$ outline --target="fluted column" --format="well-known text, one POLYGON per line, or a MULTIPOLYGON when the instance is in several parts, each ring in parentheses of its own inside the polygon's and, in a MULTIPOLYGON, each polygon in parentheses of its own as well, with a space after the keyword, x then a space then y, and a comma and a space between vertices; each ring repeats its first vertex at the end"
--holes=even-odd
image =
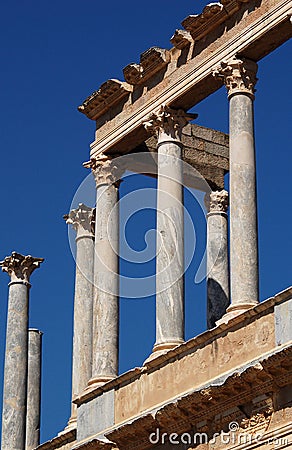
POLYGON ((11 279, 9 286, 8 313, 7 320, 6 343, 4 374, 3 408, 2 419, 2 450, 24 450, 25 446, 27 391, 28 347, 28 312, 29 300, 30 276, 35 269, 39 267, 43 259, 30 256, 26 256, 13 252, 11 256, 6 257, 0 264, 3 271, 7 272, 11 279))
POLYGON ((28 329, 28 361, 27 394, 27 403, 26 426, 26 450, 34 450, 40 443, 40 418, 41 384, 41 368, 42 346, 42 332, 37 329, 28 329))
POLYGON ((87 167, 91 168, 96 182, 96 212, 95 235, 94 274, 94 291, 93 312, 92 377, 88 384, 88 389, 92 389, 117 376, 118 372, 119 315, 119 278, 118 274, 119 264, 118 250, 119 236, 118 186, 119 173, 114 161, 111 157, 103 155, 84 164, 87 167))
POLYGON ((158 176, 157 199, 157 245, 156 268, 156 340, 153 352, 162 352, 178 345, 184 341, 184 241, 183 237, 184 223, 183 198, 183 177, 181 133, 184 126, 198 115, 187 115, 183 110, 174 110, 162 104, 158 113, 152 114, 144 125, 147 130, 155 134, 158 139, 158 176))
POLYGON ((208 212, 207 217, 207 324, 208 328, 212 328, 216 326, 216 322, 224 315, 229 304, 229 274, 228 251, 228 224, 227 220, 228 198, 228 192, 224 190, 220 191, 214 191, 206 195, 205 201, 208 212))
POLYGON ((77 209, 71 210, 69 214, 64 216, 67 224, 71 224, 76 232, 76 266, 75 283, 74 306, 73 345, 72 376, 72 404, 71 416, 68 424, 68 428, 76 426, 77 416, 77 407, 73 401, 87 386, 92 374, 92 333, 93 299, 93 279, 94 257, 94 230, 95 210, 80 203, 77 209))
POLYGON ((258 303, 258 247, 257 224, 256 175, 254 139, 254 114, 253 105, 256 79, 257 64, 251 60, 235 58, 222 63, 219 69, 214 74, 223 77, 228 93, 230 125, 230 248, 231 282, 231 302, 226 320, 252 307, 258 303))

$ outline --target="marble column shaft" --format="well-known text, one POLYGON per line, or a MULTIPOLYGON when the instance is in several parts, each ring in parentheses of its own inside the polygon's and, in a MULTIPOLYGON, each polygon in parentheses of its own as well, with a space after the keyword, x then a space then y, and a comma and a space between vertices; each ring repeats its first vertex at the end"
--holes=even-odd
POLYGON ((119 328, 119 254, 119 221, 118 198, 118 173, 114 161, 110 157, 102 156, 91 161, 87 167, 91 167, 96 183, 96 212, 95 235, 94 276, 93 322, 92 327, 93 331, 92 376, 88 386, 91 389, 117 376, 118 370, 119 328))
POLYGON ((77 415, 77 407, 73 402, 74 399, 82 393, 91 377, 92 373, 92 326, 93 304, 93 279, 94 257, 94 242, 95 210, 80 203, 77 209, 71 210, 69 214, 64 216, 67 224, 71 224, 76 232, 76 264, 75 283, 74 306, 73 342, 72 379, 72 409, 68 427, 72 427, 76 425, 77 415))
POLYGON ((244 311, 258 303, 258 245, 257 222, 256 173, 254 139, 254 117, 253 106, 257 67, 256 63, 250 60, 233 58, 229 61, 221 63, 221 67, 218 71, 219 75, 223 77, 228 93, 229 101, 230 131, 230 244, 231 288, 231 305, 228 309, 229 313, 238 313, 244 311))
POLYGON ((29 278, 32 272, 39 266, 43 259, 26 256, 13 252, 11 256, 7 257, 0 263, 2 270, 6 272, 10 275, 8 307, 4 376, 3 408, 2 419, 2 450, 24 450, 25 446, 27 395, 28 348, 28 329, 29 283, 29 278))
POLYGON ((228 192, 224 191, 214 191, 207 195, 206 202, 208 211, 207 218, 207 324, 208 328, 212 328, 216 326, 216 322, 224 315, 229 304, 229 273, 228 250, 228 222, 227 218, 228 198, 228 192))
POLYGON ((27 403, 26 426, 26 450, 34 450, 40 443, 40 425, 41 379, 41 369, 42 347, 42 332, 36 329, 28 329, 28 361, 27 394, 27 403))
POLYGON ((190 119, 197 118, 196 114, 187 116, 182 110, 175 111, 163 104, 158 113, 152 114, 144 125, 147 130, 157 135, 158 141, 158 176, 157 199, 157 244, 156 267, 156 341, 153 351, 164 351, 174 347, 184 341, 184 221, 183 192, 183 177, 181 131, 190 119))

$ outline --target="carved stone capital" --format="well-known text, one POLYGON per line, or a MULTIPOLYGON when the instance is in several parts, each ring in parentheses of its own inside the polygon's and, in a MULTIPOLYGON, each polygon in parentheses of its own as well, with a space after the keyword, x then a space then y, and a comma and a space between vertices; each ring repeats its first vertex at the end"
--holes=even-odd
POLYGON ((254 61, 243 58, 240 59, 235 57, 228 61, 222 61, 219 67, 212 72, 215 77, 224 78, 224 83, 227 89, 229 99, 233 94, 243 93, 248 95, 254 99, 255 85, 257 81, 256 75, 258 66, 254 61))
POLYGON ((20 281, 28 283, 31 275, 34 270, 39 267, 44 260, 43 258, 36 258, 29 255, 25 256, 16 252, 12 252, 11 256, 7 256, 4 260, 0 262, 0 266, 2 267, 2 271, 7 272, 10 277, 12 282, 16 281, 20 281))
POLYGON ((197 118, 198 114, 189 114, 185 113, 182 109, 175 110, 163 104, 157 113, 152 113, 149 117, 147 121, 143 122, 145 129, 158 137, 158 143, 164 142, 164 140, 168 141, 172 140, 181 142, 181 136, 183 127, 187 125, 190 120, 197 118))
POLYGON ((69 214, 63 216, 67 224, 71 224, 75 230, 79 234, 94 234, 95 224, 95 208, 91 208, 87 206, 80 202, 77 209, 71 210, 69 214))
POLYGON ((83 163, 83 167, 91 169, 95 179, 96 187, 103 185, 110 185, 114 184, 118 188, 118 182, 121 177, 124 170, 121 165, 116 163, 114 157, 102 154, 97 157, 92 158, 87 162, 83 163))
POLYGON ((229 198, 228 193, 225 189, 221 191, 212 191, 211 193, 207 193, 205 196, 205 204, 208 212, 213 213, 227 213, 229 202, 229 198))

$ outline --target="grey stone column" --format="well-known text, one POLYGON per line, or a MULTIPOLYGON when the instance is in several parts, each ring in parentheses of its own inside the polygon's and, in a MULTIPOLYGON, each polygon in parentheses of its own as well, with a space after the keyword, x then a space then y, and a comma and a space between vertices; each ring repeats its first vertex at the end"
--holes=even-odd
POLYGON ((87 167, 91 168, 96 182, 96 211, 95 234, 94 277, 93 321, 92 326, 93 333, 92 348, 92 376, 88 384, 88 389, 90 390, 112 379, 118 375, 119 317, 119 257, 118 253, 119 239, 118 181, 119 175, 118 169, 112 158, 103 155, 84 164, 87 167))
POLYGON ((157 244, 156 267, 156 340, 153 350, 155 356, 184 342, 184 240, 183 236, 184 224, 183 197, 183 173, 181 133, 184 126, 198 115, 187 115, 183 110, 173 110, 163 104, 157 114, 151 114, 148 121, 144 123, 146 130, 156 134, 158 141, 158 176, 157 199, 157 244))
POLYGON ((224 315, 229 304, 229 274, 228 251, 228 222, 227 218, 228 200, 228 192, 224 190, 220 191, 214 191, 209 194, 206 194, 205 201, 208 212, 207 217, 207 324, 208 328, 213 328, 219 320, 224 315))
POLYGON ((26 426, 26 450, 34 450, 40 443, 40 419, 41 385, 41 369, 42 347, 42 332, 37 329, 28 329, 28 361, 27 394, 27 403, 26 426))
POLYGON ((230 124, 230 248, 231 282, 231 306, 227 309, 228 314, 225 318, 226 320, 245 311, 258 303, 258 247, 257 224, 256 177, 254 139, 254 117, 253 106, 257 67, 256 63, 250 60, 233 58, 229 61, 222 62, 217 74, 223 78, 228 91, 230 124))
POLYGON ((30 276, 35 269, 39 267, 43 259, 26 256, 13 252, 11 256, 7 257, 0 263, 3 271, 7 272, 11 279, 9 286, 8 313, 7 320, 6 343, 4 374, 3 408, 2 419, 2 450, 25 450, 27 391, 28 349, 28 319, 29 291, 30 285, 29 280, 30 276))
POLYGON ((72 405, 71 416, 69 420, 67 429, 75 427, 77 420, 77 407, 73 402, 74 399, 80 395, 87 386, 92 374, 92 326, 93 304, 93 278, 94 256, 94 230, 95 210, 80 203, 77 209, 71 210, 69 214, 64 216, 67 224, 71 224, 76 232, 76 265, 75 282, 74 305, 73 344, 72 366, 72 405))

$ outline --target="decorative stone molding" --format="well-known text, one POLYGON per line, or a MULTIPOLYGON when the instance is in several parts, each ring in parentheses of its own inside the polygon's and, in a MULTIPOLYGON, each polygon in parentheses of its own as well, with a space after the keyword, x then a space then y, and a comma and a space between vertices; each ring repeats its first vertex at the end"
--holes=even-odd
POLYGON ((164 137, 170 139, 181 142, 181 136, 183 127, 187 125, 189 121, 194 119, 199 116, 196 114, 186 114, 182 109, 175 110, 163 104, 160 108, 157 113, 152 113, 149 117, 147 121, 143 122, 145 129, 149 132, 157 135, 159 142, 164 137))
POLYGON ((224 83, 227 89, 229 98, 233 95, 239 93, 246 94, 254 98, 255 89, 255 85, 257 81, 256 75, 257 71, 257 63, 251 60, 243 58, 240 59, 235 57, 227 61, 222 61, 219 67, 213 70, 213 75, 218 78, 224 78, 224 83))
POLYGON ((292 380, 291 364, 292 348, 288 347, 256 363, 252 366, 248 366, 245 370, 235 371, 224 379, 217 383, 213 380, 209 386, 200 390, 196 390, 182 396, 159 408, 148 412, 136 418, 132 418, 128 421, 105 433, 105 436, 121 448, 134 449, 144 449, 147 442, 150 448, 149 439, 149 434, 158 429, 179 434, 190 431, 195 432, 208 432, 210 428, 209 424, 217 427, 218 431, 222 430, 233 421, 237 422, 242 432, 254 433, 267 431, 274 410, 273 393, 278 390, 278 382, 283 366, 290 368, 289 374, 284 381, 287 387, 292 380))
POLYGON ((142 76, 143 72, 142 66, 138 64, 134 63, 127 65, 123 70, 124 77, 126 81, 130 84, 135 85, 140 84, 143 80, 142 76))
POLYGON ((141 54, 140 59, 140 64, 131 63, 123 69, 123 73, 126 81, 130 84, 136 85, 137 84, 143 84, 147 79, 151 77, 169 63, 170 59, 170 54, 168 50, 157 47, 152 47, 141 54))
POLYGON ((63 216, 63 217, 67 224, 71 224, 76 232, 80 227, 89 233, 94 234, 95 226, 95 208, 91 208, 82 203, 79 203, 78 208, 70 211, 70 213, 63 216))
POLYGON ((193 41, 193 40, 189 32, 184 30, 176 30, 174 34, 171 38, 170 40, 171 42, 174 46, 175 47, 181 50, 186 47, 190 45, 193 41))
POLYGON ((7 272, 10 277, 12 282, 17 281, 24 281, 25 283, 29 283, 29 279, 32 273, 36 268, 40 267, 40 264, 45 260, 42 258, 36 258, 29 255, 25 256, 16 252, 12 252, 11 256, 7 256, 4 260, 0 262, 0 266, 2 267, 2 271, 7 272))
POLYGON ((229 196, 227 191, 226 190, 223 190, 219 191, 213 191, 205 195, 205 204, 208 212, 213 213, 227 213, 228 208, 229 204, 229 196))
POLYGON ((124 98, 127 97, 132 90, 131 86, 128 84, 115 79, 110 79, 101 85, 99 89, 89 96, 78 108, 78 110, 86 115, 89 119, 95 120, 104 113, 110 108, 114 105, 119 102, 124 98))
POLYGON ((69 443, 73 444, 76 440, 76 428, 68 430, 62 432, 56 437, 42 444, 37 447, 38 450, 54 450, 58 448, 62 447, 69 443))
POLYGON ((182 21, 182 25, 191 35, 194 40, 197 41, 206 35, 215 27, 226 19, 227 13, 223 7, 222 3, 210 3, 204 7, 203 12, 198 15, 191 15, 182 21))
POLYGON ((97 187, 105 184, 110 185, 115 184, 118 188, 118 182, 124 170, 120 165, 118 166, 115 161, 115 158, 109 155, 102 154, 95 158, 91 158, 91 160, 87 162, 83 163, 83 167, 91 169, 94 176, 97 187))

